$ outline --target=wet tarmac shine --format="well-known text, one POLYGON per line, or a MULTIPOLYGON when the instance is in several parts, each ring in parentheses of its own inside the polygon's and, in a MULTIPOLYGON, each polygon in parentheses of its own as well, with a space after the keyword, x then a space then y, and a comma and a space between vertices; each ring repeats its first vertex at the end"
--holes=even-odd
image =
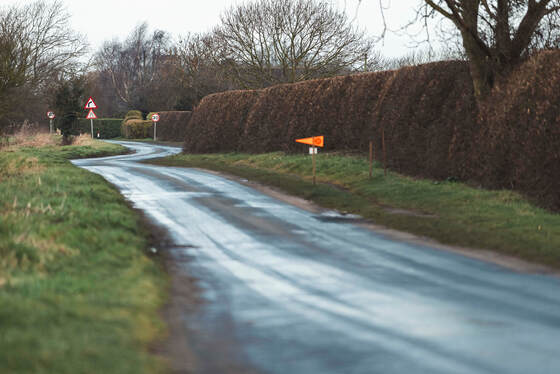
POLYGON ((168 229, 176 245, 171 251, 186 273, 198 279, 203 302, 196 312, 185 310, 185 326, 201 359, 197 366, 198 373, 256 372, 285 374, 336 373, 415 373, 444 374, 525 373, 560 374, 560 280, 554 277, 518 273, 495 265, 427 247, 394 241, 353 223, 352 217, 343 217, 333 212, 311 213, 279 201, 231 180, 198 170, 140 164, 138 160, 178 153, 181 149, 137 143, 120 142, 136 150, 136 154, 97 159, 72 161, 77 165, 101 175, 120 189, 124 196, 159 224, 168 229))

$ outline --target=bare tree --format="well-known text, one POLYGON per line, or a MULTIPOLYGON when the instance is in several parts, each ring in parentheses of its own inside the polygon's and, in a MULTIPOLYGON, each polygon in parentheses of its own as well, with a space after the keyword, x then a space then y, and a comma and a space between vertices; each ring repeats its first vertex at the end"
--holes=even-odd
MULTIPOLYGON (((560 10, 560 0, 420 0, 418 11, 418 20, 426 21, 435 16, 439 16, 450 21, 459 32, 464 50, 469 62, 472 79, 476 97, 481 101, 493 86, 495 81, 501 77, 506 77, 512 69, 529 56, 535 48, 558 45, 558 17, 560 10)), ((383 8, 382 0, 378 0, 382 12, 383 8)))
POLYGON ((76 71, 80 64, 78 58, 85 54, 86 44, 83 37, 72 30, 69 25, 69 14, 65 11, 61 1, 48 2, 44 1, 37 1, 24 6, 16 6, 0 9, 0 70, 2 77, 0 84, 0 119, 17 111, 19 101, 29 101, 31 95, 36 95, 46 89, 51 83, 62 75, 76 71))
POLYGON ((146 105, 147 96, 151 87, 156 81, 168 54, 170 39, 166 32, 157 30, 150 35, 148 31, 148 25, 144 23, 136 27, 124 42, 116 40, 106 42, 96 56, 95 63, 100 71, 109 75, 114 89, 120 100, 130 108, 140 108, 146 105))
POLYGON ((228 68, 227 64, 222 63, 220 56, 219 46, 213 33, 207 33, 203 34, 188 34, 180 39, 175 46, 174 51, 177 63, 176 80, 180 85, 181 96, 177 105, 181 109, 190 109, 196 105, 203 97, 211 93, 233 89, 238 87, 229 79, 228 68))
POLYGON ((326 1, 304 0, 256 0, 227 10, 221 17, 221 23, 215 30, 216 39, 221 43, 222 61, 229 64, 237 79, 248 88, 259 87, 282 82, 294 82, 308 79, 335 75, 363 66, 362 62, 371 56, 372 44, 365 37, 364 33, 351 25, 345 13, 336 11, 326 1))

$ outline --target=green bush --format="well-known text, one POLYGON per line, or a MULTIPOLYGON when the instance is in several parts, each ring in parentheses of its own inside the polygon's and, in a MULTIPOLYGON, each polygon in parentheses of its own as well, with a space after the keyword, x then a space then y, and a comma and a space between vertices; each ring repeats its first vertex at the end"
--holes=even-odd
MULTIPOLYGON (((94 136, 96 138, 99 131, 100 138, 107 139, 119 137, 121 136, 121 127, 122 119, 106 118, 101 119, 97 119, 93 120, 94 136)), ((80 133, 84 133, 91 134, 91 127, 90 120, 83 118, 79 118, 79 125, 80 133)))
POLYGON ((67 142, 70 136, 79 134, 78 121, 78 117, 76 112, 68 112, 61 116, 60 118, 56 123, 57 128, 60 129, 62 135, 64 136, 65 142, 67 142))
POLYGON ((129 119, 143 119, 142 114, 142 112, 138 110, 130 110, 132 111, 128 111, 125 116, 124 121, 126 121, 129 119))
POLYGON ((151 120, 144 120, 141 111, 137 110, 130 110, 125 116, 125 117, 121 124, 121 133, 123 137, 131 139, 138 139, 149 138, 153 137, 153 126, 151 120))
POLYGON ((122 122, 122 135, 126 138, 132 139, 136 139, 153 138, 153 128, 152 121, 147 120, 135 119, 129 119, 122 122))

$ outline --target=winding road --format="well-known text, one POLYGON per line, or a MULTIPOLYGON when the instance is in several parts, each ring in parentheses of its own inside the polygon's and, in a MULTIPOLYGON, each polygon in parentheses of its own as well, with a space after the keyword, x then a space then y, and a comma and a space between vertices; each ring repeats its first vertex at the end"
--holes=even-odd
POLYGON ((249 372, 286 374, 375 373, 483 374, 516 373, 560 374, 560 279, 544 275, 520 273, 492 264, 424 246, 395 241, 354 223, 352 219, 330 211, 310 212, 280 201, 238 182, 202 170, 141 164, 137 161, 181 152, 179 148, 129 142, 118 142, 137 152, 129 155, 73 161, 76 165, 101 175, 118 188, 126 198, 169 232, 174 243, 171 253, 186 274, 196 279, 202 301, 198 307, 184 311, 182 318, 189 341, 199 357, 193 371, 197 373, 249 372))

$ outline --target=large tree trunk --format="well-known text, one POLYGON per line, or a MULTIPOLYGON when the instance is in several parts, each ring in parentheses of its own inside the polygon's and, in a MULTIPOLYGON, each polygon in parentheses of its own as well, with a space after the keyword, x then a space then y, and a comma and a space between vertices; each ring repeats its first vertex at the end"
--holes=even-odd
POLYGON ((450 20, 461 33, 464 48, 468 58, 474 90, 477 101, 481 103, 490 92, 495 82, 500 78, 506 77, 528 55, 528 48, 543 17, 547 14, 560 12, 560 6, 557 1, 549 0, 529 0, 525 3, 511 0, 484 1, 480 0, 422 0, 426 5, 450 20), (513 14, 517 9, 526 12, 522 16, 513 14), (512 20, 520 20, 516 27, 512 27, 512 20), (478 24, 483 21, 483 28, 478 24))

